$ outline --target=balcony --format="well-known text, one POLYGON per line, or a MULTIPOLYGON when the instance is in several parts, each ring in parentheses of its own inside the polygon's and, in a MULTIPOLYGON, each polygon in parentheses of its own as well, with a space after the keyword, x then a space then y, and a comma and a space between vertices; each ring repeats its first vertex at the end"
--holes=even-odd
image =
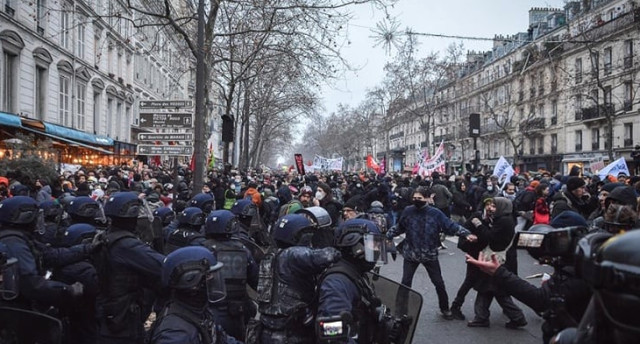
POLYGON ((624 59, 624 68, 627 69, 632 68, 633 66, 633 56, 631 55, 629 56, 625 56, 624 59))
POLYGON ((394 139, 402 138, 404 136, 404 132, 402 131, 403 132, 399 132, 395 134, 391 134, 389 137, 389 140, 396 140, 394 139))
POLYGON ((575 75, 575 83, 578 84, 582 82, 582 74, 581 72, 577 72, 575 75))
POLYGON ((615 111, 615 106, 612 104, 603 104, 603 105, 587 107, 580 110, 580 119, 576 112, 576 120, 590 121, 597 120, 604 118, 608 114, 614 115, 615 111))
POLYGON ((541 130, 545 129, 545 119, 543 118, 535 118, 527 121, 522 122, 520 125, 520 132, 524 134, 525 133, 532 131, 541 130))
POLYGON ((625 100, 624 103, 624 111, 631 111, 633 106, 633 102, 630 100, 625 100))
POLYGON ((625 138, 623 142, 625 148, 626 147, 632 147, 633 145, 633 140, 629 138, 625 138))
POLYGON ((434 136, 434 144, 438 144, 443 141, 451 141, 455 139, 455 135, 453 134, 444 134, 446 135, 442 135, 434 136))
POLYGON ((494 124, 489 124, 481 126, 481 134, 489 134, 498 132, 502 130, 496 123, 492 123, 494 124))
POLYGON ((544 85, 539 85, 538 90, 538 94, 539 96, 543 96, 544 94, 544 85))

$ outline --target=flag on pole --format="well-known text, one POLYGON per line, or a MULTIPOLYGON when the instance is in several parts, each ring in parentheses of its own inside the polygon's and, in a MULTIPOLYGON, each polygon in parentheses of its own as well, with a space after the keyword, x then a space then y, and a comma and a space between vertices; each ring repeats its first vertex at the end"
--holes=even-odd
POLYGON ((367 167, 371 168, 372 169, 377 173, 379 173, 380 169, 380 167, 379 165, 370 154, 367 157, 367 167))
POLYGON ((510 164, 502 155, 496 164, 493 173, 493 175, 497 176, 500 187, 501 190, 506 183, 510 181, 511 176, 512 176, 516 173, 510 164))
POLYGON ((630 176, 630 173, 624 157, 613 162, 605 167, 599 171, 598 175, 602 179, 606 178, 607 175, 612 175, 616 177, 621 173, 625 174, 626 176, 630 176))

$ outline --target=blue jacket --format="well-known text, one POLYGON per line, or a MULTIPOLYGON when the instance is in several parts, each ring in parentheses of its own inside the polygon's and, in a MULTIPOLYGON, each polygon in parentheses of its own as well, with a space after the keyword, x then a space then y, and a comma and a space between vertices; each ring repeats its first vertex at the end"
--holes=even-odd
MULTIPOLYGON (((153 330, 150 343, 155 344, 209 344, 202 337, 198 328, 193 324, 185 319, 181 316, 174 314, 168 314, 164 316, 153 330)), ((215 338, 213 341, 214 344, 230 344, 243 343, 226 334, 222 328, 218 325, 212 324, 216 331, 209 331, 215 333, 215 338)))
POLYGON ((449 219, 444 213, 437 208, 426 205, 418 209, 412 205, 404 209, 398 221, 398 225, 387 233, 388 238, 392 238, 405 232, 406 238, 404 242, 403 255, 404 259, 415 262, 433 261, 437 259, 438 255, 438 247, 440 243, 439 234, 442 232, 448 235, 456 235, 461 237, 465 237, 470 234, 470 231, 449 219))

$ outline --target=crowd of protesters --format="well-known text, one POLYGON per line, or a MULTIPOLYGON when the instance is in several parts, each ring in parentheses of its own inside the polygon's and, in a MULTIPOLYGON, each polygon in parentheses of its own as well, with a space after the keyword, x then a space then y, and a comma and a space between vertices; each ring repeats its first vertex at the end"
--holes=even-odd
MULTIPOLYGON (((57 200, 64 205, 67 197, 88 196, 103 205, 115 191, 135 191, 152 212, 161 208, 170 208, 175 213, 182 212, 199 193, 209 194, 214 201, 211 210, 231 209, 238 200, 249 200, 258 211, 245 225, 269 233, 279 217, 310 207, 321 207, 327 212, 334 227, 351 218, 365 218, 374 221, 389 239, 402 235, 406 237, 397 250, 404 256, 402 284, 410 286, 417 267, 423 265, 436 288, 440 310, 443 318, 465 320, 461 307, 469 290, 476 289, 474 317, 466 324, 471 327, 489 327, 489 307, 494 297, 510 320, 504 326, 514 329, 528 325, 523 312, 504 291, 497 289, 491 278, 471 265, 467 265, 467 274, 451 306, 437 259, 439 250, 448 249, 442 242, 442 234, 459 236, 459 247, 476 259, 481 252, 498 255, 501 264, 517 275, 517 254, 513 242, 516 231, 525 231, 533 225, 603 227, 610 203, 619 205, 618 211, 626 215, 618 224, 625 229, 636 228, 640 190, 640 177, 623 175, 600 177, 583 173, 576 166, 566 175, 542 170, 513 176, 502 184, 495 175, 487 174, 442 175, 436 172, 428 176, 393 173, 382 175, 367 173, 328 172, 299 175, 295 172, 253 170, 249 171, 227 170, 209 170, 202 190, 193 190, 192 172, 185 168, 174 169, 150 167, 140 162, 109 167, 82 168, 74 172, 64 171, 57 180, 30 179, 17 172, 0 177, 0 200, 14 196, 30 196, 38 202, 57 200)), ((258 243, 268 245, 268 239, 255 239, 258 243)))

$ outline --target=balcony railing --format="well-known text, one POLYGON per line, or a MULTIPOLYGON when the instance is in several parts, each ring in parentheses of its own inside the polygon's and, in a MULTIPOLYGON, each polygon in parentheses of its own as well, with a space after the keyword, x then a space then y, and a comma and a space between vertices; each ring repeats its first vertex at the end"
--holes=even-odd
POLYGON ((542 146, 539 146, 537 150, 538 154, 543 154, 544 152, 544 150, 542 146))
POLYGON ((543 118, 534 118, 524 122, 520 124, 520 132, 525 133, 532 130, 545 129, 545 119, 543 118))
POLYGON ((576 120, 584 120, 584 121, 597 119, 604 118, 608 114, 615 114, 615 106, 612 104, 603 104, 603 105, 587 107, 588 108, 583 108, 579 111, 580 113, 580 118, 578 118, 578 114, 576 114, 576 120))
POLYGON ((491 123, 493 124, 489 124, 481 126, 481 134, 488 134, 497 132, 501 130, 496 123, 491 123))
POLYGON ((627 139, 624 139, 624 147, 631 147, 633 144, 633 140, 629 138, 625 138, 627 139))
POLYGON ((544 87, 543 85, 539 85, 538 90, 538 95, 540 96, 544 95, 544 87))
POLYGON ((532 147, 529 149, 529 153, 530 155, 534 155, 535 153, 535 149, 536 148, 532 147))
POLYGON ((624 111, 631 111, 633 106, 633 102, 630 100, 625 100, 624 103, 624 111))
POLYGON ((581 72, 577 72, 575 75, 575 83, 577 84, 582 82, 582 74, 581 72))
POLYGON ((404 136, 404 132, 398 132, 398 133, 390 135, 389 138, 391 140, 392 140, 403 137, 404 136))
POLYGON ((595 151, 601 149, 599 148, 600 146, 599 141, 597 142, 592 142, 592 146, 591 149, 595 151))
POLYGON ((632 68, 633 66, 633 55, 629 55, 631 56, 625 56, 624 59, 624 68, 627 69, 632 68))

